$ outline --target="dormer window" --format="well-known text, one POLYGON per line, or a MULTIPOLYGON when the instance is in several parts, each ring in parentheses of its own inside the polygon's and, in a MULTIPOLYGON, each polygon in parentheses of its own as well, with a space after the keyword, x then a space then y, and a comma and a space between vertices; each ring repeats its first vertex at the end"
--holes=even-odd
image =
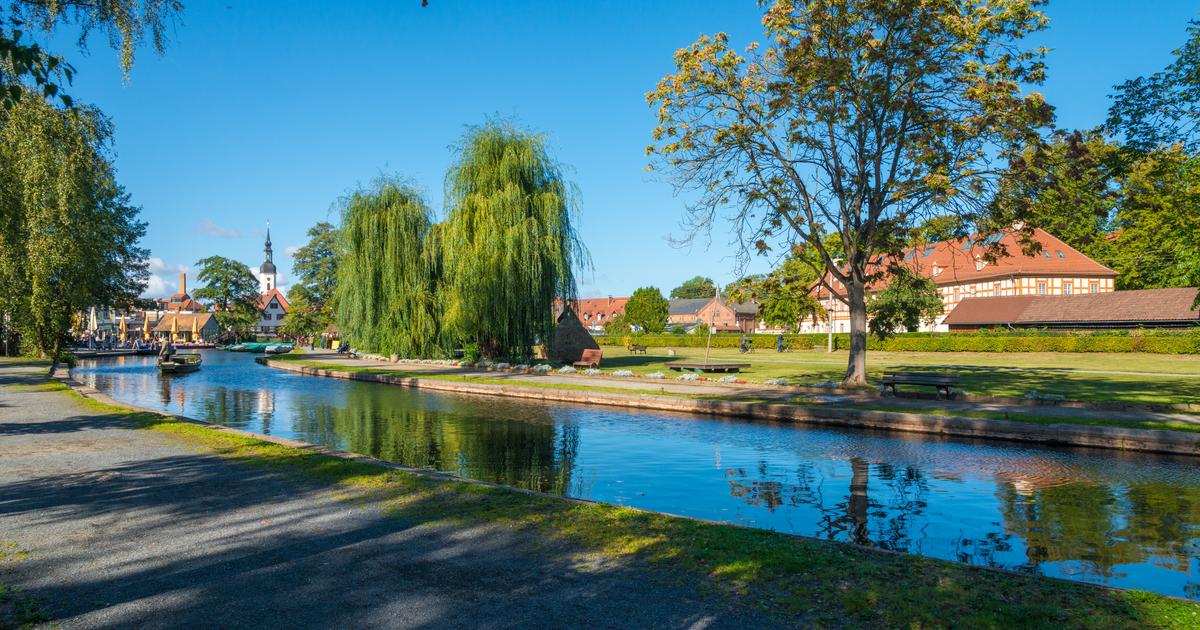
POLYGON ((1049 259, 1051 258, 1051 253, 1047 250, 1042 250, 1042 254, 1044 258, 1049 259))
POLYGON ((1056 253, 1059 259, 1065 259, 1065 256, 1062 250, 1056 250, 1056 253))

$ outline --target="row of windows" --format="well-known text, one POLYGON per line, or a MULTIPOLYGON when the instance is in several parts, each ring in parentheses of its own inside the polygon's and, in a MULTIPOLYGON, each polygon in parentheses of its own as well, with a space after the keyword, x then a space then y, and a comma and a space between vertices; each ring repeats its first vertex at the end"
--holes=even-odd
MULTIPOLYGON (((596 313, 596 321, 603 321, 605 318, 605 313, 596 313)), ((582 318, 586 321, 590 321, 593 315, 589 313, 584 313, 582 318)), ((620 315, 620 313, 616 311, 611 313, 611 317, 616 317, 620 315)))

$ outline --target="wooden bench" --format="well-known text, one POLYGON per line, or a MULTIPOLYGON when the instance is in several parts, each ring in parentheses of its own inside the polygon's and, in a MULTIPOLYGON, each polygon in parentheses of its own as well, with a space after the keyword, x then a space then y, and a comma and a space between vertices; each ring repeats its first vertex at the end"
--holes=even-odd
POLYGON ((585 349, 580 361, 573 362, 573 367, 586 367, 595 368, 599 367, 602 357, 602 351, 598 349, 585 349))
POLYGON ((938 400, 944 395, 947 399, 951 397, 951 390, 959 384, 959 375, 954 373, 891 371, 884 371, 883 383, 885 391, 889 390, 893 396, 897 395, 896 386, 901 384, 930 386, 936 388, 938 400))
POLYGON ((708 372, 738 372, 742 369, 746 369, 751 367, 751 363, 744 363, 722 362, 718 363, 710 362, 674 362, 666 365, 670 370, 677 371, 693 372, 698 374, 708 372))
POLYGON ((632 344, 628 347, 628 351, 632 354, 640 353, 641 354, 647 354, 647 346, 643 345, 636 344, 632 344))

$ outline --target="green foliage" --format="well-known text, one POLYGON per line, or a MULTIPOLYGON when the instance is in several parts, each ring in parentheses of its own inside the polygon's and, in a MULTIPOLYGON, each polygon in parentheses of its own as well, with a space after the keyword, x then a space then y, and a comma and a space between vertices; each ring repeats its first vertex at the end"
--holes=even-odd
POLYGON ((936 286, 932 280, 920 275, 906 266, 897 266, 893 268, 886 287, 874 295, 868 304, 869 324, 871 333, 879 339, 884 339, 900 330, 915 332, 922 323, 929 325, 944 313, 944 305, 936 286))
POLYGON ((341 336, 363 350, 412 357, 445 353, 437 297, 440 275, 439 246, 430 218, 430 209, 417 191, 396 180, 382 179, 369 188, 355 192, 343 201, 340 235, 342 256, 339 264, 335 298, 335 317, 341 336))
POLYGON ((19 100, 25 88, 33 89, 47 98, 58 97, 65 107, 73 107, 73 100, 63 92, 63 84, 72 82, 75 69, 60 57, 48 52, 35 43, 25 43, 25 30, 36 28, 49 35, 62 23, 79 26, 78 46, 83 51, 91 34, 99 31, 119 50, 121 67, 127 73, 132 67, 137 48, 148 39, 157 53, 165 51, 168 30, 183 7, 181 0, 112 0, 77 2, 37 0, 11 0, 0 5, 0 107, 9 108, 19 100))
POLYGON ((855 344, 844 381, 852 386, 866 382, 866 289, 879 273, 871 264, 883 255, 896 252, 923 217, 954 214, 969 222, 985 216, 997 178, 993 163, 1011 158, 1052 120, 1052 110, 1039 93, 1021 91, 1044 80, 1044 49, 1026 49, 1020 40, 1048 24, 1037 0, 980 3, 968 0, 831 0, 808 2, 777 0, 769 4, 763 22, 769 47, 761 53, 755 44, 741 54, 729 46, 727 34, 707 35, 675 54, 676 72, 662 79, 647 98, 659 114, 651 157, 675 175, 678 187, 701 192, 690 213, 692 236, 711 227, 732 205, 738 241, 765 253, 775 244, 798 240, 817 250, 824 270, 845 286, 855 344), (840 258, 824 247, 827 233, 837 234, 842 246, 840 258))
POLYGON ((260 313, 258 302, 259 292, 258 280, 244 263, 220 256, 210 256, 196 262, 199 271, 197 278, 206 285, 193 291, 193 298, 216 307, 215 316, 222 329, 239 337, 247 336, 258 322, 260 313))
POLYGON ((535 343, 553 338, 555 324, 552 309, 555 298, 572 301, 576 291, 573 265, 586 265, 586 253, 572 226, 573 196, 557 162, 550 157, 543 138, 505 123, 494 121, 471 130, 460 143, 457 160, 447 176, 449 215, 442 231, 445 278, 445 326, 458 341, 477 343, 486 358, 506 357, 526 362, 532 358, 535 343))
POLYGON ((286 336, 294 338, 302 336, 311 337, 319 335, 325 331, 328 324, 332 321, 331 314, 327 306, 313 299, 309 290, 305 285, 296 285, 289 290, 289 303, 290 307, 284 318, 280 327, 280 333, 286 336))
POLYGON ((670 299, 694 299, 715 297, 716 293, 716 287, 713 280, 710 278, 697 275, 697 276, 685 281, 670 292, 670 299))
POLYGON ((630 326, 624 315, 618 315, 606 321, 603 326, 607 336, 611 337, 615 337, 628 334, 630 331, 630 326))
POLYGON ((1187 29, 1188 38, 1183 47, 1174 51, 1175 59, 1164 70, 1147 77, 1138 77, 1116 86, 1107 121, 1108 128, 1123 136, 1127 145, 1138 151, 1149 151, 1177 144, 1191 151, 1200 149, 1200 108, 1196 108, 1200 95, 1200 23, 1192 20, 1187 29))
MULTIPOLYGON (((870 350, 897 352, 986 352, 995 353, 1040 352, 1188 354, 1200 354, 1200 329, 1190 331, 1112 331, 1084 333, 1028 330, 968 333, 900 333, 881 339, 872 336, 868 342, 870 350)), ((682 348, 705 347, 708 342, 706 335, 668 335, 640 336, 638 343, 652 347, 669 347, 682 348)), ((824 333, 784 335, 785 343, 793 350, 824 348, 827 337, 824 333)), ((739 346, 741 335, 729 334, 714 334, 711 339, 712 348, 733 349, 739 346)), ((748 335, 756 348, 774 347, 777 335, 748 335)), ((834 334, 835 349, 848 350, 850 343, 849 334, 834 334)), ((612 346, 622 345, 621 338, 606 336, 596 338, 599 345, 612 346)))
POLYGON ((638 327, 639 332, 654 334, 662 333, 665 329, 668 320, 669 304, 656 287, 645 287, 635 290, 626 304, 624 315, 624 322, 638 327))
POLYGON ((139 209, 131 205, 125 191, 116 183, 107 152, 112 127, 96 109, 81 107, 67 112, 55 108, 38 96, 24 95, 6 110, 0 110, 0 318, 7 316, 26 344, 42 356, 57 356, 75 314, 92 305, 123 305, 131 303, 145 287, 147 251, 136 245, 145 232, 145 224, 137 219, 139 209))
POLYGON ((778 267, 764 276, 746 278, 734 285, 729 296, 730 300, 736 302, 756 301, 759 305, 758 318, 770 326, 782 328, 793 328, 805 317, 824 317, 825 310, 814 296, 812 290, 820 281, 814 265, 802 261, 802 252, 795 252, 778 267))
POLYGON ((293 268, 299 285, 304 285, 307 299, 317 304, 326 305, 332 300, 336 290, 339 254, 338 249, 338 235, 333 225, 327 222, 319 222, 308 230, 309 241, 297 250, 293 256, 293 268))

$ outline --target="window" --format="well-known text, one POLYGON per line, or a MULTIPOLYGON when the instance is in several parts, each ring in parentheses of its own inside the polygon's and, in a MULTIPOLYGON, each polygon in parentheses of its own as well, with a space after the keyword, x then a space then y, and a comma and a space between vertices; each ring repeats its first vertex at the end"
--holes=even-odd
POLYGON ((1063 282, 1063 295, 1073 295, 1073 282, 1063 282))
POLYGON ((285 316, 285 314, 277 314, 275 318, 277 320, 283 320, 285 316))
POLYGON ((1089 292, 1092 293, 1098 293, 1099 291, 1099 284, 1097 283, 1090 283, 1089 288, 1089 292))
POLYGON ((1037 282, 1037 295, 1046 295, 1047 291, 1047 283, 1043 281, 1037 282))
POLYGON ((960 290, 957 286, 953 290, 953 301, 957 303, 960 299, 960 290))
POLYGON ((1000 297, 1001 295, 1001 289, 998 283, 993 288, 993 296, 996 297, 1000 297))
POLYGON ((1065 256, 1062 250, 1056 250, 1056 253, 1059 259, 1065 259, 1065 256))
POLYGON ((1043 257, 1048 259, 1052 257, 1051 256, 1048 250, 1042 250, 1041 254, 1042 252, 1043 257))

